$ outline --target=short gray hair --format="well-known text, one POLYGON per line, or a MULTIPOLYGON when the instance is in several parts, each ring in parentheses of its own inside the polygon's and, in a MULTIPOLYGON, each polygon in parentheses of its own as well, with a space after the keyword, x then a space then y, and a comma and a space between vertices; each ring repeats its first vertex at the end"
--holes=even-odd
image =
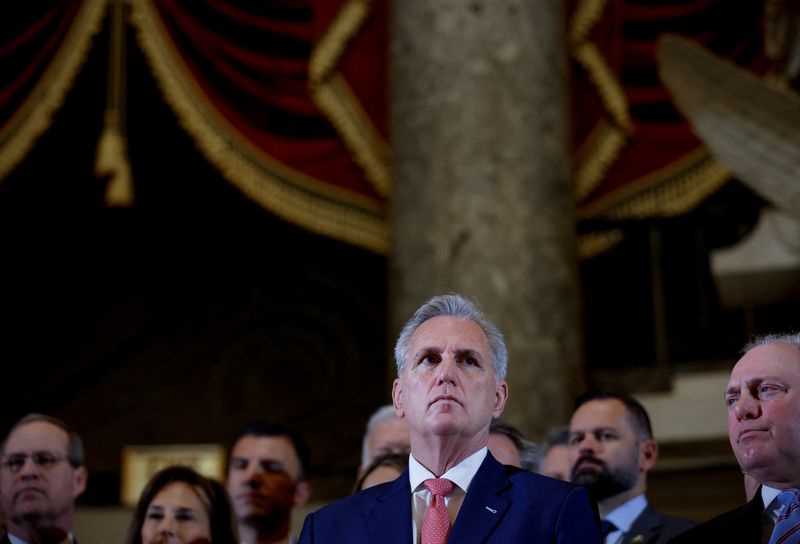
POLYGON ((434 296, 419 308, 404 326, 398 338, 394 351, 398 377, 402 374, 408 354, 410 339, 418 327, 428 320, 437 317, 453 317, 459 319, 473 321, 482 329, 488 340, 490 356, 495 377, 498 381, 506 379, 508 355, 503 336, 496 326, 484 316, 477 306, 459 294, 453 293, 445 295, 434 296))
POLYGON ((800 333, 771 333, 753 337, 742 349, 742 354, 746 353, 758 346, 770 344, 785 344, 792 345, 799 349, 800 349, 800 333))
POLYGON ((385 421, 397 418, 397 416, 393 405, 384 405, 377 409, 368 420, 362 444, 362 452, 361 467, 367 467, 371 461, 368 450, 368 436, 377 425, 385 421))
POLYGON ((67 447, 67 459, 70 465, 74 468, 78 468, 85 465, 85 458, 83 444, 79 435, 72 430, 66 423, 59 419, 52 416, 38 413, 30 413, 18 420, 10 429, 0 446, 0 454, 4 455, 8 439, 14 430, 24 425, 36 422, 45 422, 53 425, 61 429, 66 433, 68 438, 67 447))
POLYGON ((538 447, 534 442, 527 440, 521 432, 517 428, 502 420, 498 419, 493 419, 489 430, 490 434, 504 435, 513 443, 519 454, 521 467, 522 468, 531 472, 537 472, 541 464, 542 456, 538 447))

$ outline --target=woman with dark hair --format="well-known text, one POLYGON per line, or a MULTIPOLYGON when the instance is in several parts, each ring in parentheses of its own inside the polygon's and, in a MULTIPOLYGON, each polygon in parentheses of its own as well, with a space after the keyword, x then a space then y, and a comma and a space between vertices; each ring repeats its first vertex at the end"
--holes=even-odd
POLYGON ((164 469, 153 476, 144 489, 135 509, 127 540, 128 544, 237 544, 238 539, 229 498, 223 486, 214 480, 204 477, 189 467, 173 466, 164 469))

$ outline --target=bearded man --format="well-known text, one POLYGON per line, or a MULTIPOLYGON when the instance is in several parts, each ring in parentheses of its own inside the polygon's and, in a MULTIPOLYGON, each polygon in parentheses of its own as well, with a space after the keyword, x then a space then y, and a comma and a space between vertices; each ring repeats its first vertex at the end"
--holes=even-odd
POLYGON ((695 525, 691 520, 663 515, 654 510, 646 500, 647 473, 656 463, 658 447, 653 435, 649 416, 641 404, 630 396, 606 390, 595 390, 583 394, 576 400, 576 407, 571 418, 568 449, 571 468, 570 481, 586 488, 598 505, 605 544, 660 544, 695 525))

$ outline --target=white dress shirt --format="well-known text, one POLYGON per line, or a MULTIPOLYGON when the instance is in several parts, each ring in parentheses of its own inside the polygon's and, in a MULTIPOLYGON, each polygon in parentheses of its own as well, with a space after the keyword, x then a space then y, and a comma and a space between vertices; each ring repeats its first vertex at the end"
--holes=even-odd
POLYGON ((772 488, 762 484, 761 489, 761 493, 762 501, 765 506, 764 512, 766 513, 774 524, 776 521, 781 507, 780 503, 775 500, 782 490, 772 488))
POLYGON ((648 504, 644 494, 640 494, 620 505, 614 509, 604 518, 614 524, 618 529, 608 534, 605 539, 605 544, 616 544, 621 541, 624 534, 629 532, 634 522, 644 510, 648 504))
MULTIPOLYGON (((441 476, 453 482, 454 486, 451 492, 444 498, 452 524, 455 519, 462 504, 466 493, 471 482, 485 458, 488 451, 487 447, 483 447, 464 459, 441 476)), ((430 492, 423 485, 425 480, 436 477, 410 454, 409 459, 409 476, 412 495, 412 527, 413 543, 418 544, 420 540, 420 534, 425 511, 432 497, 430 492)))

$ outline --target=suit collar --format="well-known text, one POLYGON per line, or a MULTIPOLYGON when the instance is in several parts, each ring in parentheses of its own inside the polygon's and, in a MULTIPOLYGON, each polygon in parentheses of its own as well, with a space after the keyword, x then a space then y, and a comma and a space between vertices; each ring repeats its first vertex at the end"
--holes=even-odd
POLYGON ((374 498, 373 507, 365 512, 365 520, 370 536, 370 542, 377 544, 405 544, 412 542, 411 525, 412 514, 411 509, 411 494, 408 468, 397 479, 381 488, 374 498))
POLYGON ((634 521, 626 535, 625 542, 629 542, 632 544, 637 544, 647 542, 655 533, 660 532, 663 525, 663 518, 659 513, 648 504, 634 521))
POLYGON ((512 485, 506 474, 504 467, 499 463, 488 453, 471 483, 450 534, 449 541, 460 543, 485 542, 488 536, 502 519, 510 506, 510 501, 502 497, 503 492, 512 485))

